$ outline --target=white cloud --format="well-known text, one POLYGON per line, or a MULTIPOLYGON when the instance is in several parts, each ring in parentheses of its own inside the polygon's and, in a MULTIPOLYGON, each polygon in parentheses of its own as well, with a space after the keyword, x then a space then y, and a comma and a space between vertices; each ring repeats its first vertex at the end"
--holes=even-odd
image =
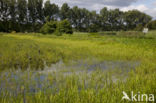
POLYGON ((122 11, 126 11, 136 9, 143 12, 148 10, 148 9, 145 5, 141 4, 143 5, 133 6, 135 5, 129 5, 131 6, 121 8, 122 11))
POLYGON ((152 16, 152 17, 156 18, 156 8, 151 8, 153 9, 146 7, 148 6, 146 6, 142 4, 137 6, 131 5, 127 7, 119 8, 123 11, 126 11, 136 9, 142 12, 148 13, 147 14, 152 16))
POLYGON ((153 10, 149 9, 146 11, 145 12, 153 17, 153 19, 156 19, 156 8, 152 9, 153 10))

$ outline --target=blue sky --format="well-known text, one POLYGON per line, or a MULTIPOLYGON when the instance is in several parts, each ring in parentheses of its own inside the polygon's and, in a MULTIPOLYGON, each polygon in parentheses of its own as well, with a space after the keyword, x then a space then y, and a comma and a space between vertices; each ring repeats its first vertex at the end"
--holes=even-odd
POLYGON ((152 16, 155 20, 156 18, 156 0, 51 0, 51 2, 59 5, 60 7, 63 3, 67 3, 70 4, 68 5, 72 7, 74 6, 78 6, 82 8, 86 8, 90 10, 97 10, 95 11, 99 12, 101 8, 106 7, 110 8, 108 9, 113 9, 118 8, 123 11, 127 11, 129 10, 136 9, 143 12, 147 13, 147 14, 152 16))

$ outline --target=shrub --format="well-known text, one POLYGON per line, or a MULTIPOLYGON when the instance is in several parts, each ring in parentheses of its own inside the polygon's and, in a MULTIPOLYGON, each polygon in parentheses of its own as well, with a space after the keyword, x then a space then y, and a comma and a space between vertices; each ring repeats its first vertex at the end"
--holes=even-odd
POLYGON ((58 28, 59 27, 61 33, 72 34, 73 34, 72 26, 71 25, 69 21, 67 20, 62 20, 64 21, 60 21, 58 28))
POLYGON ((40 30, 40 32, 44 34, 49 34, 47 33, 51 34, 55 32, 57 27, 57 22, 55 21, 52 21, 48 22, 44 25, 43 26, 40 30))
POLYGON ((98 30, 98 26, 96 24, 92 24, 89 26, 89 30, 87 30, 91 33, 96 33, 98 30))
POLYGON ((137 26, 134 30, 138 31, 142 31, 144 27, 142 24, 141 24, 137 25, 137 26))
POLYGON ((58 22, 56 30, 54 34, 57 36, 62 36, 63 31, 62 33, 60 26, 60 22, 59 24, 58 22))
POLYGON ((12 31, 11 34, 16 34, 16 31, 12 31))
POLYGON ((69 21, 68 20, 64 20, 59 22, 55 21, 52 21, 48 22, 44 25, 43 26, 40 30, 40 32, 44 34, 49 34, 47 33, 51 34, 54 33, 56 35, 60 36, 63 34, 61 33, 72 34, 73 32, 72 27, 69 21))

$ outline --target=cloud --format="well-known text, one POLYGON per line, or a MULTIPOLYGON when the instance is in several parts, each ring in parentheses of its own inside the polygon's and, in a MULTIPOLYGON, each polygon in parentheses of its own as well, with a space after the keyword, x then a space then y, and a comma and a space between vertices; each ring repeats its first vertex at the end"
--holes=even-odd
POLYGON ((59 4, 61 4, 65 2, 73 6, 76 5, 80 5, 78 6, 82 5, 80 6, 90 5, 91 6, 95 4, 99 4, 111 6, 120 6, 125 7, 123 6, 128 6, 137 1, 139 0, 50 0, 53 2, 59 4))
MULTIPOLYGON (((57 4, 58 6, 62 6, 63 3, 68 3, 70 7, 77 6, 81 8, 85 8, 91 10, 96 10, 98 12, 104 7, 106 7, 110 9, 112 9, 119 8, 120 10, 125 11, 136 9, 140 11, 144 12, 150 15, 155 18, 156 18, 156 3, 154 0, 153 4, 151 1, 151 0, 150 1, 152 4, 150 5, 146 5, 145 2, 147 3, 147 0, 51 0, 51 2, 57 4), (138 3, 139 1, 139 5, 138 3), (153 6, 154 4, 155 6, 153 6)), ((43 0, 45 1, 47 0, 43 0)))
POLYGON ((149 9, 146 11, 144 12, 152 16, 154 20, 155 18, 156 20, 156 8, 152 9, 153 10, 149 9))
POLYGON ((141 4, 143 5, 133 6, 135 5, 129 5, 131 6, 121 8, 122 11, 127 11, 131 10, 136 9, 143 12, 148 10, 148 9, 145 5, 141 4))
MULTIPOLYGON (((104 7, 109 7, 107 8, 112 9, 121 7, 125 7, 131 5, 131 4, 136 2, 140 0, 51 0, 51 2, 56 4, 60 6, 62 6, 63 3, 67 3, 70 5, 68 6, 74 7, 72 6, 77 6, 81 8, 86 8, 90 10, 95 10, 99 12, 101 8, 102 9, 104 7)), ((45 1, 47 0, 43 0, 45 1)))
POLYGON ((142 4, 137 6, 131 5, 127 7, 119 8, 123 11, 126 11, 136 9, 142 12, 144 12, 149 15, 153 17, 155 20, 156 18, 156 8, 151 8, 153 9, 146 7, 148 6, 142 4))
POLYGON ((156 6, 156 1, 152 4, 155 6, 156 6))

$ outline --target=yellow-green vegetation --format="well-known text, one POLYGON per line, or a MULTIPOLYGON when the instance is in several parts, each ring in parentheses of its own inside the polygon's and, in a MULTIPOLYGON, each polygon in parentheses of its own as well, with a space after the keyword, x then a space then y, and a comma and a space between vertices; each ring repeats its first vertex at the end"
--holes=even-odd
MULTIPOLYGON (((59 37, 50 35, 32 34, 4 34, 0 35, 0 69, 1 73, 0 86, 0 103, 121 103, 130 103, 126 100, 121 100, 123 95, 122 92, 124 91, 130 95, 133 90, 136 95, 139 91, 142 94, 156 94, 156 40, 155 36, 156 32, 153 31, 145 36, 134 38, 136 37, 125 37, 114 35, 91 35, 87 33, 76 33, 72 35, 64 35, 59 37), (141 63, 133 69, 133 68, 123 77, 115 77, 120 79, 115 80, 114 77, 115 74, 120 74, 120 69, 117 73, 116 70, 107 72, 102 70, 98 68, 93 71, 88 73, 88 71, 83 72, 79 72, 70 71, 73 73, 67 73, 63 70, 59 72, 54 71, 51 73, 43 74, 37 70, 43 70, 47 66, 51 67, 51 64, 57 63, 61 61, 67 65, 74 61, 87 60, 95 59, 99 61, 114 61, 137 62, 141 63), (22 71, 18 70, 21 69, 22 71)), ((122 68, 126 70, 128 68, 122 68)))

